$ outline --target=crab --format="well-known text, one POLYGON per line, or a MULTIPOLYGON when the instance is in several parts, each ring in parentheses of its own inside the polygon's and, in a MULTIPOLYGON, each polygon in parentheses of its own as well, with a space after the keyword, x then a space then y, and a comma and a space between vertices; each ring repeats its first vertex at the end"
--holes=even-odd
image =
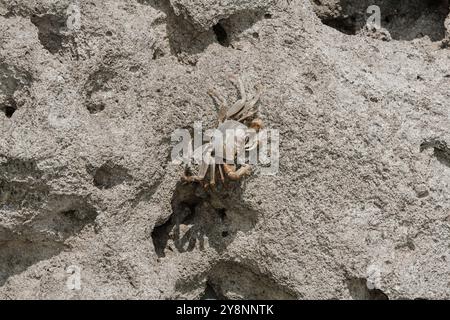
POLYGON ((243 147, 246 153, 258 147, 259 137, 257 134, 250 138, 245 134, 236 134, 234 137, 234 146, 227 146, 227 140, 225 135, 227 130, 235 130, 235 132, 245 132, 249 128, 258 133, 263 126, 262 120, 256 117, 258 110, 256 106, 262 94, 262 85, 256 85, 256 92, 250 99, 247 95, 245 86, 240 76, 230 75, 229 80, 236 86, 240 93, 240 99, 230 107, 226 100, 217 90, 213 89, 208 90, 208 94, 216 101, 219 107, 218 116, 218 124, 216 128, 222 136, 223 146, 224 151, 222 155, 215 155, 215 145, 216 141, 213 136, 209 136, 209 142, 194 150, 194 155, 200 155, 200 161, 197 175, 188 175, 187 173, 191 168, 190 163, 185 169, 182 180, 188 183, 201 183, 205 187, 209 186, 213 189, 216 185, 216 177, 218 176, 224 185, 226 180, 238 181, 250 174, 252 170, 249 164, 236 165, 237 150, 243 147), (219 171, 216 175, 216 167, 219 171), (209 172, 209 182, 208 179, 208 170, 209 172))

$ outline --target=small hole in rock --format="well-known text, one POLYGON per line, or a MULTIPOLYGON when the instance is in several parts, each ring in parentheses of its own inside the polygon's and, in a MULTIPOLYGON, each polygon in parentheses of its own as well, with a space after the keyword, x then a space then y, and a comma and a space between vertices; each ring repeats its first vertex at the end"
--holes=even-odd
POLYGON ((138 66, 131 66, 129 69, 129 71, 134 73, 140 70, 140 67, 138 66))
POLYGON ((0 107, 0 110, 4 112, 4 113, 7 118, 11 118, 17 109, 17 107, 15 101, 11 99, 12 100, 9 100, 5 106, 0 107))
POLYGON ((102 104, 92 104, 87 107, 88 111, 92 114, 96 114, 99 113, 105 109, 105 106, 102 104))
POLYGON ((5 113, 6 117, 11 118, 15 112, 17 110, 13 107, 9 106, 5 108, 5 113))
POLYGON ((229 233, 228 231, 223 231, 222 233, 222 237, 225 237, 223 238, 228 237, 229 233))
POLYGON ((255 39, 259 39, 259 33, 258 32, 254 32, 252 35, 255 39))
POLYGON ((273 17, 272 14, 268 13, 267 12, 264 16, 265 19, 271 19, 273 17))
POLYGON ((360 278, 354 278, 348 280, 347 284, 351 295, 354 300, 389 300, 389 297, 382 291, 378 289, 369 289, 367 286, 367 280, 360 278))
POLYGON ((209 282, 206 285, 205 290, 204 292, 200 298, 200 300, 224 300, 224 296, 223 298, 220 294, 219 295, 216 291, 211 285, 209 282))
POLYGON ((100 189, 110 189, 121 184, 122 184, 131 179, 131 177, 128 173, 127 169, 120 166, 109 163, 106 163, 96 170, 93 176, 94 182, 93 180, 95 186, 100 189))
POLYGON ((432 41, 437 41, 445 39, 445 27, 444 22, 449 12, 449 4, 448 0, 410 0, 406 1, 384 0, 341 0, 331 3, 314 0, 312 3, 316 13, 323 23, 347 35, 365 34, 365 31, 370 13, 365 11, 369 6, 374 5, 379 6, 382 22, 381 26, 385 31, 389 33, 393 40, 404 40, 409 41, 427 36, 432 41))
POLYGON ((110 31, 108 31, 104 34, 107 34, 105 35, 109 37, 113 35, 114 34, 110 31))
POLYGON ((218 209, 216 210, 220 217, 220 218, 222 221, 225 220, 226 216, 226 209, 222 208, 220 209, 218 209))
POLYGON ((224 27, 219 23, 213 26, 213 30, 216 36, 217 40, 222 46, 226 46, 226 47, 230 45, 227 32, 226 31, 224 27))

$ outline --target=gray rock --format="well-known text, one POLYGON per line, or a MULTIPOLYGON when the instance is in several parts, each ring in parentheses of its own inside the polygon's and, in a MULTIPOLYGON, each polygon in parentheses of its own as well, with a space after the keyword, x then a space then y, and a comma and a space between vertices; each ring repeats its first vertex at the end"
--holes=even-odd
POLYGON ((242 12, 261 11, 268 9, 275 4, 275 0, 193 0, 170 0, 170 2, 176 15, 182 15, 187 20, 205 30, 207 30, 222 19, 226 19, 235 14, 242 13, 242 12))
POLYGON ((344 8, 339 1, 216 1, 98 0, 88 1, 0 1, 0 299, 78 298, 135 299, 205 298, 336 299, 450 299, 450 254, 450 150, 449 101, 450 68, 445 23, 448 19, 448 2, 427 6, 425 1, 400 2, 377 1, 383 17, 390 17, 381 30, 371 34, 365 27, 367 1, 345 1, 344 8), (280 171, 274 176, 262 175, 259 165, 246 180, 210 191, 196 185, 179 184, 183 167, 170 163, 171 135, 176 129, 191 127, 195 121, 202 121, 205 128, 214 128, 218 111, 206 90, 215 86, 233 103, 239 96, 227 78, 229 73, 242 75, 250 92, 259 83, 266 88, 258 107, 267 128, 280 130, 280 171))

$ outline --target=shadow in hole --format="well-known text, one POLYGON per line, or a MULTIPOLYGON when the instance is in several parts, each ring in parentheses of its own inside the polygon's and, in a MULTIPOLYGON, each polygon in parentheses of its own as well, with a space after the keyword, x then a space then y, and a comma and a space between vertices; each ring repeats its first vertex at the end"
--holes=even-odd
MULTIPOLYGON (((181 16, 176 15, 171 5, 169 0, 138 0, 138 3, 151 6, 155 9, 163 12, 166 16, 166 26, 170 44, 171 54, 178 55, 181 53, 186 53, 189 55, 193 55, 201 53, 211 44, 217 42, 223 46, 230 46, 231 42, 237 39, 238 35, 249 28, 258 21, 263 19, 266 12, 258 10, 248 10, 237 12, 229 17, 220 21, 208 30, 201 30, 192 23, 181 16)), ((158 52, 157 57, 162 56, 158 52)))
POLYGON ((369 18, 374 12, 366 12, 370 6, 375 5, 380 8, 381 20, 381 27, 387 29, 390 33, 393 39, 410 41, 414 39, 429 36, 432 41, 437 41, 442 40, 445 36, 445 27, 444 22, 449 12, 449 5, 448 0, 340 0, 335 10, 324 10, 324 5, 318 1, 313 1, 316 13, 323 23, 345 34, 354 35, 364 28, 369 18))
POLYGON ((207 282, 205 287, 205 291, 204 292, 200 298, 200 300, 226 300, 226 298, 216 291, 213 287, 209 282, 207 282))
POLYGON ((60 243, 46 242, 38 243, 40 242, 22 241, 8 241, 6 242, 0 242, 0 287, 4 285, 8 278, 24 271, 30 266, 40 261, 48 259, 60 253, 64 249, 64 245, 60 243))
POLYGON ((191 251, 195 249, 204 250, 207 245, 221 253, 233 241, 238 231, 247 232, 255 227, 257 220, 257 212, 240 206, 242 191, 239 183, 229 183, 227 188, 219 185, 215 191, 205 189, 198 184, 186 184, 178 183, 172 199, 172 214, 168 221, 162 225, 155 227, 152 233, 152 238, 156 252, 159 257, 164 257, 167 252, 174 251, 181 253, 191 251))
POLYGON ((254 268, 251 268, 240 263, 229 261, 220 261, 212 267, 209 271, 178 280, 176 284, 176 290, 187 297, 191 297, 192 292, 202 292, 196 299, 229 299, 234 300, 238 299, 253 300, 294 300, 300 298, 299 294, 287 286, 279 283, 268 274, 264 274, 254 268))
POLYGON ((420 146, 420 151, 422 152, 427 149, 433 148, 433 156, 443 165, 450 168, 450 149, 445 141, 441 140, 431 139, 433 140, 428 140, 423 142, 420 146))
POLYGON ((61 205, 61 209, 57 212, 44 212, 35 218, 31 227, 23 229, 19 238, 14 234, 0 227, 0 230, 0 272, 0 287, 4 284, 9 277, 22 272, 32 265, 57 255, 66 248, 64 240, 79 233, 88 225, 92 225, 96 218, 97 212, 81 201, 56 197, 52 206, 56 207, 61 205), (53 238, 40 230, 44 225, 49 235, 58 235, 62 238, 53 238), (78 203, 75 207, 72 203, 78 203))
MULTIPOLYGON (((198 54, 204 51, 214 40, 213 34, 211 30, 205 31, 198 30, 193 24, 186 20, 181 16, 177 16, 173 10, 169 0, 136 0, 141 4, 150 6, 159 11, 162 11, 166 16, 165 22, 170 46, 171 54, 176 55, 185 52, 190 55, 198 54)), ((160 52, 155 53, 155 58, 164 55, 160 52)))
POLYGON ((439 162, 443 165, 450 168, 450 154, 449 150, 445 150, 435 149, 434 151, 434 155, 439 162))
POLYGON ((382 291, 378 289, 369 289, 367 286, 367 280, 362 278, 353 278, 348 280, 347 281, 347 286, 351 296, 355 300, 389 300, 388 296, 382 291))

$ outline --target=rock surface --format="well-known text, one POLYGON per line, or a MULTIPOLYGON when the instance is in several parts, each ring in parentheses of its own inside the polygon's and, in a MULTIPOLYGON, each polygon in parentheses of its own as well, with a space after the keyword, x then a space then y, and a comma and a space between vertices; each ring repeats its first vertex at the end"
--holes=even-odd
POLYGON ((156 0, 30 1, 0 0, 0 299, 37 298, 174 299, 190 298, 351 299, 450 299, 450 90, 450 58, 448 46, 448 1, 334 1, 283 0, 276 1, 156 0), (255 173, 240 183, 213 192, 194 186, 179 184, 182 167, 170 164, 171 132, 200 121, 212 127, 218 114, 206 90, 217 86, 232 102, 238 97, 235 89, 226 78, 228 74, 241 74, 250 90, 260 82, 266 89, 260 103, 260 114, 267 127, 280 130, 280 172, 273 177, 255 173), (382 37, 363 30, 367 5, 376 4, 381 8, 382 37), (69 286, 76 275, 80 275, 80 287, 69 286))

